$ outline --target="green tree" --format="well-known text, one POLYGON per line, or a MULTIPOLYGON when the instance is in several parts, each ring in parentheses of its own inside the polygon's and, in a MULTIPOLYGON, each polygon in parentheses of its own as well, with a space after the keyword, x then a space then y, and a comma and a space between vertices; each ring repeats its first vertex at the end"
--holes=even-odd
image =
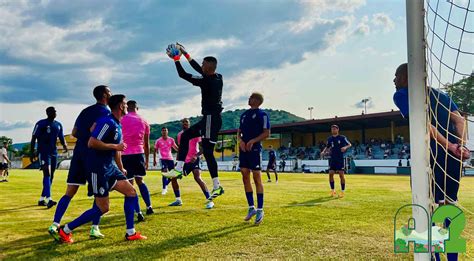
POLYGON ((28 156, 30 153, 30 145, 29 143, 25 145, 24 145, 20 151, 18 151, 18 155, 16 156, 28 156))
POLYGON ((12 144, 12 139, 8 137, 4 136, 0 136, 0 146, 3 146, 4 142, 7 142, 9 146, 10 145, 12 144))
POLYGON ((468 77, 466 77, 453 84, 449 84, 445 87, 446 91, 451 97, 458 106, 461 111, 470 114, 474 114, 474 83, 473 85, 474 72, 468 77))

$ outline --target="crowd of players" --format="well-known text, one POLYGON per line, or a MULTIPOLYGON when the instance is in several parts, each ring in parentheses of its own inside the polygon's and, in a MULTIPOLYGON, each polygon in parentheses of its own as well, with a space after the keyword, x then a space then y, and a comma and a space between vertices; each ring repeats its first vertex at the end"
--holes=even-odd
MULTIPOLYGON (((100 219, 109 209, 109 191, 115 190, 125 195, 124 208, 127 240, 141 240, 147 237, 134 230, 134 214, 136 213, 139 221, 144 219, 133 184, 136 183, 146 206, 146 215, 154 213, 148 188, 144 181, 149 164, 149 142, 150 128, 148 124, 138 113, 138 103, 132 100, 127 101, 126 96, 121 94, 112 95, 110 88, 104 84, 94 88, 93 93, 97 103, 84 109, 77 118, 72 133, 77 139, 68 175, 66 192, 58 202, 52 225, 47 229, 56 241, 72 243, 72 231, 81 225, 92 222, 90 236, 94 238, 102 238, 99 228, 100 219), (72 199, 80 186, 88 183, 88 193, 95 197, 92 207, 74 220, 64 225, 59 225, 72 199)), ((202 119, 191 127, 188 119, 182 119, 182 129, 177 138, 177 142, 169 136, 167 128, 162 128, 162 137, 156 141, 152 165, 157 166, 156 153, 161 156, 163 194, 167 193, 167 185, 171 183, 176 199, 170 206, 179 206, 183 203, 181 198, 178 180, 191 173, 204 194, 206 201, 206 208, 213 208, 215 198, 223 194, 224 190, 219 181, 217 164, 213 153, 221 123, 223 78, 216 72, 217 58, 206 56, 200 66, 179 43, 168 46, 167 54, 174 61, 179 77, 200 88, 202 97, 202 119), (212 180, 213 188, 210 192, 201 177, 199 161, 201 154, 205 158, 212 180), (187 73, 180 63, 181 56, 185 57, 193 68, 198 72, 198 76, 187 73), (177 151, 177 159, 175 164, 171 152, 172 148, 177 151)), ((239 151, 239 165, 249 209, 244 219, 248 221, 255 216, 255 224, 260 224, 263 220, 264 191, 261 176, 261 161, 262 141, 270 135, 270 118, 260 107, 264 100, 263 95, 255 92, 251 94, 248 100, 249 109, 241 115, 238 133, 239 151), (257 203, 255 208, 253 188, 251 182, 251 173, 255 184, 257 203)), ((442 130, 432 127, 431 132, 431 150, 446 151, 452 156, 446 168, 434 167, 436 182, 445 176, 445 170, 454 178, 444 182, 439 181, 439 186, 435 186, 436 203, 456 203, 460 176, 459 159, 467 156, 464 148, 458 145, 463 142, 464 124, 456 106, 449 96, 431 89, 430 98, 438 100, 450 111, 434 108, 439 111, 437 121, 448 128, 442 130), (450 132, 458 135, 446 135, 446 130, 450 132), (439 144, 447 144, 446 148, 439 144)), ((43 190, 38 204, 49 208, 57 204, 51 198, 51 185, 54 175, 57 155, 56 142, 58 138, 66 151, 62 125, 55 120, 56 114, 54 107, 49 107, 46 111, 48 117, 35 125, 31 143, 32 153, 38 140, 37 153, 43 173, 43 190)), ((343 155, 351 145, 347 138, 339 134, 339 126, 331 125, 331 134, 322 153, 330 156, 330 164, 329 180, 332 197, 336 195, 333 175, 338 172, 341 182, 341 192, 338 197, 344 197, 345 185, 343 155)), ((394 82, 397 90, 394 96, 394 101, 404 117, 408 117, 408 72, 406 64, 402 64, 396 71, 394 82)), ((269 171, 274 171, 278 182, 276 170, 276 156, 271 154, 267 170, 268 180, 271 180, 269 171)), ((444 154, 430 160, 432 165, 445 160, 444 154)), ((32 158, 37 154, 31 153, 32 158)))

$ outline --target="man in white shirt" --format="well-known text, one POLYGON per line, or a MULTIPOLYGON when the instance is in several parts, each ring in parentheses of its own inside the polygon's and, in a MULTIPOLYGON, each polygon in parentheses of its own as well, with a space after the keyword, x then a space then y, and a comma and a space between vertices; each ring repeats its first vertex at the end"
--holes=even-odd
POLYGON ((8 172, 8 165, 10 162, 10 161, 7 154, 8 142, 4 142, 3 145, 3 146, 0 150, 0 175, 2 179, 0 182, 7 182, 8 172))

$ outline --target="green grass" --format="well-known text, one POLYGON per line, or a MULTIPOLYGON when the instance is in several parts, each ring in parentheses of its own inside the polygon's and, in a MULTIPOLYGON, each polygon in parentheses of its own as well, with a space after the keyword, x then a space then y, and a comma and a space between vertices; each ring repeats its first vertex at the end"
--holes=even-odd
MULTIPOLYGON (((279 184, 265 182, 265 221, 260 227, 242 221, 247 209, 240 173, 221 173, 221 182, 225 189, 225 194, 215 200, 216 206, 211 210, 204 209, 204 196, 191 176, 181 180, 181 192, 184 203, 183 207, 166 207, 174 199, 171 191, 165 196, 161 195, 161 177, 159 172, 149 172, 146 181, 151 191, 153 205, 157 214, 146 217, 146 221, 136 225, 137 230, 148 236, 149 240, 137 242, 124 242, 125 222, 123 214, 123 197, 112 191, 110 212, 102 219, 101 230, 107 237, 101 240, 88 240, 89 224, 74 230, 75 243, 71 245, 55 243, 46 231, 52 221, 54 210, 36 206, 41 189, 41 173, 36 170, 10 170, 10 183, 0 183, 0 226, 2 233, 0 240, 0 259, 88 259, 111 258, 132 259, 230 258, 249 259, 259 258, 270 259, 335 259, 339 260, 356 259, 402 259, 411 258, 412 254, 393 254, 393 222, 394 214, 400 206, 410 203, 409 177, 352 175, 347 177, 346 197, 342 199, 329 198, 327 175, 281 174, 279 184)), ((62 222, 69 222, 91 206, 92 200, 87 198, 83 186, 71 203, 62 222)), ((474 211, 474 178, 463 178, 461 186, 460 201, 467 209, 474 211)), ((467 224, 462 235, 467 239, 467 252, 462 258, 469 259, 474 258, 474 215, 466 213, 467 224)), ((54 199, 59 200, 65 190, 66 171, 58 171, 53 186, 54 199)), ((210 184, 209 173, 204 173, 205 180, 210 184)), ((339 187, 338 177, 335 185, 339 187)))

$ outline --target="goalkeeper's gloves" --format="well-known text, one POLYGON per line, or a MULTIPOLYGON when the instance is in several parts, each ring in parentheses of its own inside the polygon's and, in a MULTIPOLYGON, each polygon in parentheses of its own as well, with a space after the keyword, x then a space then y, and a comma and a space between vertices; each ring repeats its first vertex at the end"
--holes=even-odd
POLYGON ((175 61, 179 61, 182 53, 181 52, 179 48, 177 48, 175 44, 171 44, 167 46, 166 52, 169 57, 175 61))
POLYGON ((192 59, 185 49, 185 47, 181 44, 177 42, 176 41, 176 46, 186 58, 189 62, 192 59))

